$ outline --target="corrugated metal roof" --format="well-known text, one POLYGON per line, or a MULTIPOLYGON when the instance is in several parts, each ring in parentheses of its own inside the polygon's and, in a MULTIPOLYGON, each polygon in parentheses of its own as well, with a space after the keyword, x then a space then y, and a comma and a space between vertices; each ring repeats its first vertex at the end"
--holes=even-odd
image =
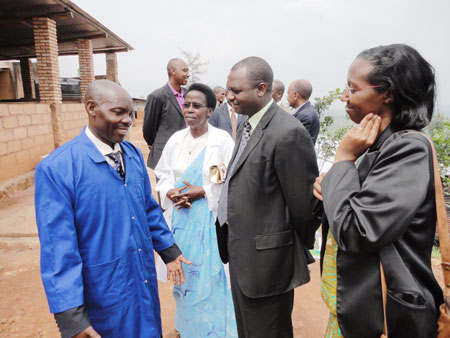
POLYGON ((91 39, 93 44, 94 53, 117 52, 133 50, 133 47, 127 43, 75 4, 68 0, 0 0, 0 60, 6 60, 17 59, 21 57, 35 57, 34 38, 32 20, 33 17, 49 17, 56 20, 59 55, 77 55, 76 39, 82 38, 91 39))

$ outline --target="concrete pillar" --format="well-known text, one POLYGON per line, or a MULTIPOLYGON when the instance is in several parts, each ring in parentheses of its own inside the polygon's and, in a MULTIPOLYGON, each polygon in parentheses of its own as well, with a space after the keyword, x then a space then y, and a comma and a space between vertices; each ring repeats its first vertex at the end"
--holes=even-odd
POLYGON ((39 92, 41 102, 48 103, 61 103, 62 101, 61 88, 59 75, 58 52, 58 47, 56 29, 56 22, 52 19, 41 17, 33 18, 34 35, 37 64, 37 73, 39 81, 39 92))
POLYGON ((117 54, 114 52, 109 52, 105 54, 106 62, 106 77, 107 79, 115 82, 118 83, 118 71, 117 54))
POLYGON ((24 98, 26 101, 30 101, 33 99, 34 89, 34 79, 32 65, 31 61, 27 58, 20 58, 20 64, 22 81, 24 94, 24 98))
POLYGON ((77 45, 79 62, 80 82, 81 94, 83 98, 85 93, 85 92, 88 85, 95 80, 95 76, 93 58, 93 50, 92 41, 87 39, 77 39, 77 45))

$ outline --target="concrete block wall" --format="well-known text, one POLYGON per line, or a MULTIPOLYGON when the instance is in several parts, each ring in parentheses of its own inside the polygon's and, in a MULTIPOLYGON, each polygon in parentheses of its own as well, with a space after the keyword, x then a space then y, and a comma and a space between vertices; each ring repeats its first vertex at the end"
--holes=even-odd
POLYGON ((5 181, 9 179, 25 173, 35 168, 41 156, 48 153, 54 149, 54 139, 52 131, 51 116, 50 106, 48 104, 26 103, 13 103, 9 104, 0 104, 0 182, 5 181))
POLYGON ((61 133, 63 143, 67 142, 76 136, 80 134, 82 128, 88 124, 88 118, 83 104, 79 103, 66 103, 61 106, 60 124, 62 127, 61 133))
MULTIPOLYGON (((9 104, 0 104, 0 183, 26 173, 34 169, 41 159, 41 156, 45 155, 54 150, 55 138, 52 126, 52 115, 50 105, 41 103, 13 103, 9 104)), ((71 103, 69 104, 62 104, 58 119, 61 128, 60 129, 62 143, 66 142, 79 134, 82 129, 88 122, 86 113, 83 104, 77 103, 71 103)))

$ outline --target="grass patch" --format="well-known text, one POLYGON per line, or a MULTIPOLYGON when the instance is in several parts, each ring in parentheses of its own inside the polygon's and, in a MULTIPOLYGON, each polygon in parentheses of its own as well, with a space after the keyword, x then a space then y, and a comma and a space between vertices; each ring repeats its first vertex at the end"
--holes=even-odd
POLYGON ((441 255, 440 248, 437 246, 433 246, 432 251, 432 258, 439 259, 439 260, 441 259, 441 255))

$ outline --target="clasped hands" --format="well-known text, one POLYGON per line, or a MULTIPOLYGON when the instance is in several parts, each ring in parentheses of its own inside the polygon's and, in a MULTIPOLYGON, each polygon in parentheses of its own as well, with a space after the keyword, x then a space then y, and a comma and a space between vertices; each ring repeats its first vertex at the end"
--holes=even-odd
POLYGON ((191 208, 192 206, 191 202, 204 197, 205 193, 203 187, 190 184, 190 183, 183 180, 181 181, 186 185, 179 188, 174 188, 169 190, 166 195, 174 204, 174 206, 178 210, 182 208, 191 208), (186 189, 187 191, 181 192, 186 189))
MULTIPOLYGON (((380 116, 369 112, 362 120, 358 126, 352 128, 344 135, 342 140, 337 149, 334 162, 347 161, 355 162, 369 147, 373 145, 379 134, 380 130, 381 120, 380 116)), ((327 173, 321 173, 315 180, 313 190, 313 195, 318 199, 322 201, 321 183, 326 174, 327 173)))

